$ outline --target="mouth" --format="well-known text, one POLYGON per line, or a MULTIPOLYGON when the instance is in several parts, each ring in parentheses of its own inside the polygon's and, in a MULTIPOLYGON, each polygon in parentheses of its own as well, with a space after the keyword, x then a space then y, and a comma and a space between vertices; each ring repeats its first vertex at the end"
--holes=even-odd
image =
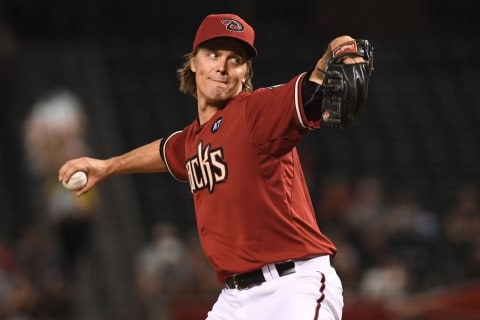
POLYGON ((217 83, 225 84, 229 83, 226 81, 228 80, 222 79, 208 78, 210 79, 210 80, 217 83))

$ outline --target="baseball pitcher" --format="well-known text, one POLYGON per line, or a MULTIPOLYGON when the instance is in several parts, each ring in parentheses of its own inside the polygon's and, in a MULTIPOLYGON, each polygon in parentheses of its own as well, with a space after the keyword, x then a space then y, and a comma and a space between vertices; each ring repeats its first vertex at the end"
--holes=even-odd
POLYGON ((346 128, 354 124, 366 103, 369 81, 373 71, 373 48, 368 40, 355 39, 347 35, 336 37, 329 43, 323 56, 308 70, 279 85, 256 89, 252 87, 252 62, 258 54, 254 44, 255 31, 244 19, 234 14, 211 14, 204 18, 195 35, 191 53, 185 55, 185 62, 178 70, 181 91, 192 95, 197 99, 198 117, 182 129, 124 154, 103 160, 85 157, 69 160, 59 169, 59 181, 67 181, 78 170, 88 174, 88 183, 76 193, 80 197, 110 176, 129 173, 169 172, 176 180, 188 183, 193 199, 199 236, 203 249, 223 287, 215 304, 206 316, 207 320, 282 320, 341 319, 343 306, 342 285, 333 265, 336 247, 322 232, 318 225, 296 147, 309 132, 324 126, 346 128))

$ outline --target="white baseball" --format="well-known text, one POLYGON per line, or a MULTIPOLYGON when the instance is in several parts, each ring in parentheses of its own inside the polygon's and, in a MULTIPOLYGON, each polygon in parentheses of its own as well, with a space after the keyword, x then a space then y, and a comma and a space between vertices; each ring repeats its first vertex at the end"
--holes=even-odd
POLYGON ((84 187, 87 183, 87 174, 83 171, 77 171, 72 175, 68 181, 63 181, 63 186, 67 189, 71 191, 75 191, 79 190, 84 187))

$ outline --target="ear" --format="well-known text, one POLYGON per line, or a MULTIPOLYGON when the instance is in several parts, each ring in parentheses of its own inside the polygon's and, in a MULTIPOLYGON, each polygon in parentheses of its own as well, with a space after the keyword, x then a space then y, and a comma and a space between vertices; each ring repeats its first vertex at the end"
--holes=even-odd
POLYGON ((247 70, 242 80, 242 83, 246 83, 246 82, 250 77, 251 79, 251 71, 250 66, 247 66, 247 70))
POLYGON ((195 55, 191 55, 190 58, 190 68, 192 72, 196 72, 196 59, 195 55))

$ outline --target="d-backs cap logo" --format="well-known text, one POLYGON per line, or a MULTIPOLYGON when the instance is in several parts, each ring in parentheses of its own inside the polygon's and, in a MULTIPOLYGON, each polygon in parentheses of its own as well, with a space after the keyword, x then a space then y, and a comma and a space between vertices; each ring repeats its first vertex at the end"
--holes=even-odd
POLYGON ((246 29, 245 28, 242 23, 233 18, 225 18, 221 20, 222 25, 223 24, 226 25, 226 29, 230 31, 237 32, 242 32, 246 29))

